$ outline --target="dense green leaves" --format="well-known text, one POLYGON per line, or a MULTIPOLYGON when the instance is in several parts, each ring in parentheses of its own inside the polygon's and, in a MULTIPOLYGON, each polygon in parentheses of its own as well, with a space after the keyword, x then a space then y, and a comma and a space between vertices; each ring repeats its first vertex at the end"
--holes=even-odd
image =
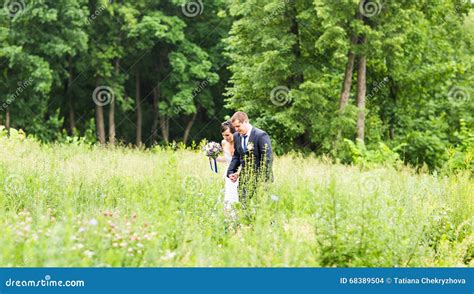
POLYGON ((329 155, 344 162, 354 162, 347 139, 355 141, 357 116, 362 112, 356 106, 358 70, 361 55, 367 59, 365 107, 365 148, 377 153, 381 143, 397 152, 403 161, 416 165, 426 164, 432 169, 449 165, 453 150, 469 158, 471 148, 460 147, 467 143, 456 134, 474 130, 473 22, 472 5, 465 0, 419 1, 338 0, 291 0, 137 1, 133 3, 119 0, 33 0, 14 8, 6 5, 0 15, 0 123, 19 128, 46 141, 63 140, 64 135, 89 137, 95 132, 100 142, 114 144, 116 140, 146 145, 220 137, 218 123, 235 110, 248 111, 253 123, 271 133, 277 153, 300 149, 329 155), (340 99, 351 52, 355 55, 347 103, 340 107, 340 99))
POLYGON ((367 59, 366 130, 365 142, 368 147, 377 149, 381 140, 393 148, 402 144, 408 147, 399 151, 405 161, 417 165, 426 163, 432 168, 441 166, 447 157, 446 148, 459 143, 452 135, 460 129, 460 121, 465 120, 467 129, 473 131, 473 58, 472 37, 464 26, 468 27, 472 17, 466 19, 472 5, 464 1, 341 1, 290 1, 268 0, 264 1, 233 1, 230 10, 237 19, 233 24, 227 43, 232 63, 232 86, 228 90, 230 108, 243 108, 255 119, 255 123, 271 130, 277 143, 275 149, 280 152, 303 147, 321 154, 331 154, 347 161, 343 138, 354 139, 357 113, 351 104, 355 104, 357 71, 356 61, 348 107, 341 112, 337 107, 349 51, 353 49, 357 56, 365 55, 367 59), (359 36, 359 43, 351 43, 351 36, 359 36), (360 36, 365 36, 367 42, 361 43, 360 36))

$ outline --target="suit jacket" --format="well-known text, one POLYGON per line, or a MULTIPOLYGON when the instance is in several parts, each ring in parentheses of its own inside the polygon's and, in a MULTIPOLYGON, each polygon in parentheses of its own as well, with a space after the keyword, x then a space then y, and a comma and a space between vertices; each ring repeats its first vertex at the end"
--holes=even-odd
MULTIPOLYGON (((247 146, 247 153, 253 152, 255 158, 254 167, 255 171, 259 173, 262 160, 264 160, 267 168, 266 180, 273 180, 272 169, 272 162, 273 158, 272 151, 272 147, 270 138, 266 132, 262 130, 252 126, 252 129, 248 139, 247 146), (253 145, 253 150, 249 150, 248 146, 252 143, 253 145)), ((234 154, 228 169, 227 172, 227 176, 238 171, 239 167, 245 165, 244 155, 244 151, 242 145, 242 138, 239 133, 235 132, 233 136, 234 136, 234 154)))

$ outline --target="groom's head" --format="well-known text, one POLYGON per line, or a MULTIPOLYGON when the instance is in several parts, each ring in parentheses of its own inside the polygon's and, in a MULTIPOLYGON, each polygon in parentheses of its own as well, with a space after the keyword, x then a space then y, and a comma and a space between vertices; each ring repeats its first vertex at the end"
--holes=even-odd
POLYGON ((248 116, 245 112, 241 112, 239 111, 234 114, 231 119, 232 124, 236 131, 241 135, 245 135, 248 131, 250 127, 248 116))

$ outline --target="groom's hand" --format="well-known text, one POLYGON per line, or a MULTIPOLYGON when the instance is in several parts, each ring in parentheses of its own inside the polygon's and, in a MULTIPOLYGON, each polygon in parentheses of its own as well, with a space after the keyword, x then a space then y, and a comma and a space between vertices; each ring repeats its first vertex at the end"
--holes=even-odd
POLYGON ((238 178, 238 174, 236 173, 232 173, 234 174, 230 174, 229 177, 230 178, 232 182, 236 182, 238 178))

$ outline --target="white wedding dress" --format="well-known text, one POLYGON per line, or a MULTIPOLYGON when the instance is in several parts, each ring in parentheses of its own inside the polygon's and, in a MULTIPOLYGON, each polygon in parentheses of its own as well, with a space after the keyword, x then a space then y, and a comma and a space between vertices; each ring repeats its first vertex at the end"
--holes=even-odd
MULTIPOLYGON (((237 202, 239 201, 238 188, 238 179, 236 182, 232 182, 227 176, 227 169, 224 171, 226 171, 224 175, 225 182, 224 193, 224 205, 227 211, 228 210, 232 208, 232 204, 237 202)), ((228 167, 232 159, 232 155, 227 151, 225 149, 224 153, 224 157, 227 165, 228 167)))

